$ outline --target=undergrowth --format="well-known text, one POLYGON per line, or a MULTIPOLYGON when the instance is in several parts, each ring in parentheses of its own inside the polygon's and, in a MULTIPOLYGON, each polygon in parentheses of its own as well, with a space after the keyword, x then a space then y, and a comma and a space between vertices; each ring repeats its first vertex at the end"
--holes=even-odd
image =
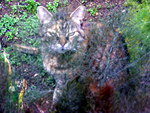
MULTIPOLYGON (((104 112, 102 106, 107 107, 109 106, 105 106, 105 100, 102 100, 105 95, 101 95, 102 89, 107 86, 109 92, 110 89, 110 98, 114 97, 115 101, 111 100, 107 101, 112 104, 108 110, 112 111, 112 106, 118 112, 136 112, 136 109, 140 111, 141 110, 140 103, 143 108, 149 104, 147 101, 148 97, 147 92, 141 92, 145 89, 140 89, 140 83, 143 82, 141 79, 143 77, 148 77, 145 79, 149 79, 146 69, 149 68, 146 64, 147 64, 149 60, 150 48, 150 4, 149 0, 127 0, 124 5, 127 7, 120 10, 120 13, 111 11, 114 14, 104 20, 102 18, 101 21, 106 22, 107 20, 107 26, 111 25, 112 28, 116 28, 122 35, 128 50, 129 54, 129 58, 130 66, 129 64, 130 77, 126 79, 126 81, 122 87, 121 84, 118 88, 118 92, 112 92, 113 87, 106 85, 101 87, 97 87, 97 84, 93 83, 93 85, 88 89, 92 92, 88 96, 86 95, 87 91, 86 87, 82 87, 84 83, 80 81, 74 81, 70 84, 69 82, 63 94, 63 98, 60 99, 60 103, 57 105, 58 110, 67 112, 68 108, 72 112, 80 110, 83 111, 87 111, 91 109, 92 112, 98 110, 104 112), (114 106, 112 103, 115 103, 115 108, 114 106), (102 101, 96 101, 100 99, 102 101), (141 75, 141 70, 143 72, 141 75)), ((39 47, 40 43, 40 37, 38 37, 38 26, 39 28, 38 20, 36 15, 36 8, 41 4, 33 0, 27 0, 23 1, 21 0, 20 4, 11 6, 12 11, 11 14, 5 14, 0 20, 0 36, 2 41, 5 40, 12 42, 18 41, 20 44, 27 45, 35 47, 39 47)), ((15 51, 14 52, 10 46, 3 48, 7 54, 6 55, 10 62, 13 67, 19 67, 23 64, 32 65, 36 66, 40 73, 34 74, 41 77, 35 79, 43 79, 40 82, 46 86, 55 85, 52 78, 43 70, 42 61, 40 54, 36 55, 25 54, 15 51)), ((17 111, 18 107, 18 99, 20 92, 20 87, 17 82, 12 82, 12 86, 10 87, 9 94, 7 98, 7 102, 5 106, 7 111, 5 112, 12 112, 11 110, 17 111)), ((31 85, 28 90, 25 94, 25 98, 22 98, 27 102, 31 101, 34 97, 38 98, 42 95, 41 91, 38 87, 38 81, 35 85, 31 85)), ((68 1, 66 0, 63 3, 59 0, 54 0, 54 3, 47 3, 46 6, 50 12, 56 12, 58 7, 63 7, 68 5, 68 1)), ((95 15, 102 6, 96 6, 98 7, 93 7, 87 10, 91 16, 95 16, 95 15)), ((13 77, 19 78, 20 74, 14 71, 17 71, 13 68, 14 73, 13 77)), ((4 58, 1 51, 0 56, 0 62, 4 58)), ((87 0, 82 0, 81 3, 87 3, 87 0)), ((13 0, 6 0, 7 4, 13 0)), ((107 8, 110 8, 110 4, 106 4, 107 8)), ((146 89, 148 89, 147 84, 146 85, 146 89)), ((146 81, 144 78, 144 83, 146 81)))

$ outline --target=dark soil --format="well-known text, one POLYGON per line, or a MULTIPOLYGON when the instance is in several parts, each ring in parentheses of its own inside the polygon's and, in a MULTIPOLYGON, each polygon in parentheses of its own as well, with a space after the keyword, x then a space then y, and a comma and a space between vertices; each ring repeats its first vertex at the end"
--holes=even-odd
MULTIPOLYGON (((67 7, 68 7, 70 12, 71 12, 79 6, 82 5, 86 6, 87 9, 98 6, 102 6, 99 8, 98 9, 98 13, 95 14, 95 16, 90 16, 89 12, 87 15, 87 19, 94 19, 98 17, 99 16, 103 17, 109 15, 111 11, 111 10, 116 9, 117 11, 118 7, 121 7, 125 0, 85 0, 88 2, 82 3, 82 0, 68 0, 68 4, 69 3, 67 7)), ((21 0, 15 1, 17 0, 13 1, 15 0, 12 1, 8 3, 7 3, 3 1, 0 2, 2 7, 1 11, 0 12, 0 17, 3 17, 4 14, 9 14, 11 13, 11 9, 10 6, 15 5, 21 4, 20 3, 19 1, 21 0)), ((50 2, 53 2, 53 0, 35 0, 41 4, 41 5, 46 7, 46 4, 50 2)), ((22 0, 24 1, 26 0, 22 0)))

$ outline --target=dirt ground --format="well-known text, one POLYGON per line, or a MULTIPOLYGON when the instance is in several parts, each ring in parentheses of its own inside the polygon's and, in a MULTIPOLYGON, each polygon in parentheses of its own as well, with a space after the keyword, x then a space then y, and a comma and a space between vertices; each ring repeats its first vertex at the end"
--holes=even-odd
MULTIPOLYGON (((121 7, 125 0, 85 0, 88 2, 82 3, 82 0, 68 0, 68 4, 69 3, 67 6, 70 12, 72 11, 79 6, 82 5, 86 6, 87 10, 88 9, 94 6, 101 6, 98 10, 98 14, 97 12, 94 16, 90 16, 90 15, 88 12, 86 19, 97 19, 98 16, 105 17, 103 16, 109 15, 111 10, 114 9, 118 10, 116 9, 119 7, 121 7)), ((12 2, 6 3, 3 1, 1 1, 2 7, 1 11, 0 12, 0 17, 3 17, 4 14, 10 14, 11 10, 12 9, 8 6, 20 4, 19 3, 20 0, 16 1, 16 0, 15 1, 13 0, 12 2)), ((46 7, 46 4, 50 2, 53 2, 53 0, 35 0, 41 4, 41 5, 46 7)), ((24 1, 26 0, 22 0, 24 1)))

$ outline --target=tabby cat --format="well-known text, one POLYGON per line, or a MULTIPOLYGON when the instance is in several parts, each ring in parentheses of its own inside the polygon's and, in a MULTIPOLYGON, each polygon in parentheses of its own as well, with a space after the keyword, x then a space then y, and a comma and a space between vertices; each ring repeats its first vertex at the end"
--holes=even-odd
POLYGON ((72 77, 72 73, 76 71, 78 67, 83 60, 83 57, 86 51, 87 46, 88 42, 88 39, 85 34, 82 28, 82 23, 85 13, 86 10, 84 6, 80 6, 74 11, 70 14, 68 14, 64 12, 53 14, 47 11, 47 9, 41 6, 40 5, 37 9, 37 13, 40 23, 41 27, 40 28, 40 33, 39 33, 42 38, 42 43, 41 50, 44 68, 52 75, 53 75, 56 81, 56 87, 54 92, 53 101, 56 101, 61 91, 60 89, 64 86, 67 80, 72 77))
POLYGON ((38 17, 41 25, 40 30, 40 35, 42 38, 42 43, 41 50, 43 61, 44 68, 52 75, 53 75, 56 81, 56 87, 54 91, 53 100, 54 103, 57 102, 59 96, 62 92, 62 90, 69 79, 73 77, 74 73, 78 73, 78 72, 82 71, 81 64, 85 64, 82 62, 86 59, 87 62, 90 62, 90 66, 89 64, 83 74, 91 74, 95 78, 105 82, 107 80, 110 78, 113 78, 117 76, 127 75, 126 69, 124 69, 127 63, 127 56, 126 51, 123 45, 122 37, 112 28, 105 26, 102 24, 97 22, 93 23, 86 24, 86 22, 83 22, 86 10, 84 6, 80 6, 74 11, 70 15, 64 12, 53 14, 47 11, 48 10, 40 5, 37 10, 38 17))

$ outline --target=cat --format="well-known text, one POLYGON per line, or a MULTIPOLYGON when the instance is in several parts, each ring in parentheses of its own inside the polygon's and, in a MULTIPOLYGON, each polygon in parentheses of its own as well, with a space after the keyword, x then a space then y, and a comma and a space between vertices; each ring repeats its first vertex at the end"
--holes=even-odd
POLYGON ((86 9, 84 6, 80 6, 74 11, 70 14, 65 13, 67 12, 60 12, 62 13, 57 12, 56 14, 49 13, 47 9, 40 5, 37 9, 37 13, 40 23, 40 31, 39 33, 42 38, 41 51, 43 61, 43 65, 46 70, 52 75, 53 75, 56 82, 56 87, 54 91, 53 102, 57 100, 58 96, 61 92, 60 90, 64 85, 68 79, 72 77, 72 73, 76 71, 79 66, 82 62, 87 48, 88 43, 88 39, 84 32, 82 28, 82 22, 84 18, 86 9))
POLYGON ((76 9, 70 14, 66 12, 58 12, 54 14, 50 13, 45 7, 39 6, 37 9, 37 13, 40 23, 40 29, 39 33, 42 39, 41 44, 41 52, 43 61, 43 65, 45 69, 52 75, 53 75, 56 82, 56 87, 54 91, 53 98, 53 103, 57 103, 58 99, 61 95, 64 87, 68 80, 74 77, 74 73, 78 74, 78 70, 82 70, 81 66, 85 60, 88 62, 92 62, 88 67, 85 72, 88 74, 92 73, 95 78, 104 80, 109 79, 109 77, 113 78, 114 76, 118 76, 127 75, 126 71, 122 71, 126 65, 126 53, 124 47, 122 46, 123 42, 117 31, 109 28, 100 23, 94 22, 96 23, 87 23, 83 21, 85 16, 86 10, 85 6, 80 6, 76 9), (91 54, 87 54, 88 51, 91 54))

